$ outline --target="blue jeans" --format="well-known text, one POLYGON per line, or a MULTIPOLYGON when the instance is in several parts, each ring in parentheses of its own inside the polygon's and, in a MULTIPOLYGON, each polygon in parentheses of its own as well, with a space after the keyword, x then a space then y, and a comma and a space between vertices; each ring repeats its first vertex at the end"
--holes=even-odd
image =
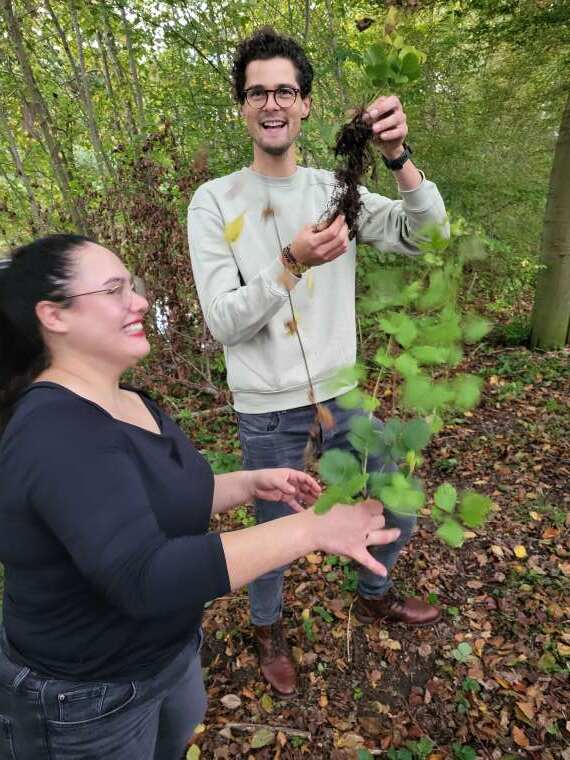
POLYGON ((201 633, 170 663, 156 676, 143 680, 122 683, 56 680, 42 677, 9 658, 5 633, 2 629, 0 645, 0 759, 5 760, 176 760, 184 757, 186 745, 196 726, 204 719, 206 699, 198 651, 201 633))
MULTIPOLYGON (((283 467, 303 469, 303 454, 315 413, 313 405, 284 411, 254 414, 238 413, 239 430, 245 469, 251 470, 264 468, 283 467)), ((248 586, 252 621, 253 625, 270 625, 281 616, 283 577, 286 567, 282 566, 256 579, 248 586)), ((365 414, 360 410, 343 410, 332 400, 323 403, 332 413, 335 420, 334 428, 328 431, 321 427, 320 434, 320 453, 336 448, 355 453, 347 438, 350 420, 354 415, 365 414)), ((385 511, 386 527, 398 527, 401 531, 400 537, 392 544, 370 548, 371 554, 389 570, 394 566, 401 550, 409 540, 416 522, 415 517, 404 516, 385 511)), ((369 570, 359 566, 358 593, 367 598, 381 598, 392 585, 390 578, 376 575, 369 570)), ((258 524, 290 514, 293 510, 285 503, 256 500, 256 517, 258 524)), ((377 457, 368 457, 368 472, 390 469, 377 457)))

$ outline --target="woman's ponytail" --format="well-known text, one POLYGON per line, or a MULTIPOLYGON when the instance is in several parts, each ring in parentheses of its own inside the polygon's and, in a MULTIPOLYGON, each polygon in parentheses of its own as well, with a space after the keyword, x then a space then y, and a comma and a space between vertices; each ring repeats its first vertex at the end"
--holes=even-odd
POLYGON ((36 314, 36 304, 43 300, 65 303, 68 294, 67 287, 73 268, 72 251, 90 240, 84 237, 75 235, 51 235, 14 250, 5 258, 0 260, 0 432, 7 423, 14 404, 21 392, 48 366, 49 358, 36 314))

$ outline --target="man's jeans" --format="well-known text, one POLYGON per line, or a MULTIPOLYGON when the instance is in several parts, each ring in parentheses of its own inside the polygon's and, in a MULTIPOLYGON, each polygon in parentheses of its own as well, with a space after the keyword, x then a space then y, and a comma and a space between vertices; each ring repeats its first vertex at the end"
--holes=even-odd
MULTIPOLYGON (((315 418, 314 405, 284 411, 254 414, 238 413, 239 429, 245 470, 280 467, 289 467, 303 470, 303 457, 309 430, 315 418)), ((268 573, 252 582, 248 587, 253 625, 270 625, 281 616, 284 566, 268 573)), ((327 431, 322 428, 320 433, 321 453, 336 448, 355 453, 347 439, 350 419, 355 415, 364 414, 361 410, 342 410, 333 399, 323 403, 333 414, 335 421, 334 429, 327 431)), ((400 537, 392 544, 369 548, 374 557, 389 569, 396 563, 399 553, 409 540, 415 524, 415 518, 399 515, 385 511, 386 527, 398 527, 401 531, 400 537)), ((378 598, 384 595, 392 584, 388 577, 377 576, 366 568, 359 567, 358 593, 367 598, 378 598)), ((256 500, 256 516, 258 524, 291 514, 292 510, 286 503, 256 500)), ((367 468, 369 472, 387 469, 378 457, 369 457, 367 468)))
POLYGON ((112 682, 67 681, 44 678, 10 659, 4 630, 2 630, 0 644, 0 759, 6 760, 179 760, 185 756, 186 744, 205 715, 206 699, 198 651, 201 633, 170 663, 155 677, 126 683, 112 682))

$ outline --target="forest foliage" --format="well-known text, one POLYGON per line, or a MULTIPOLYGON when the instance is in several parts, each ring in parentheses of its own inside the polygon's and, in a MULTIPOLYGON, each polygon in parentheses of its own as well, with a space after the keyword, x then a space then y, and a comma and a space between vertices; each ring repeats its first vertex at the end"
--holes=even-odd
MULTIPOLYGON (((299 162, 320 167, 334 166, 333 140, 349 109, 363 106, 376 94, 390 89, 400 95, 407 112, 415 161, 439 185, 453 219, 463 217, 485 238, 490 255, 481 276, 485 300, 496 308, 526 313, 539 264, 540 237, 550 168, 568 84, 570 53, 569 11, 564 0, 489 0, 421 1, 379 4, 371 0, 348 4, 335 0, 273 2, 252 0, 143 2, 139 0, 0 0, 0 247, 7 248, 42 232, 74 229, 84 231, 123 254, 131 267, 148 280, 159 314, 167 315, 153 376, 157 385, 167 381, 157 368, 168 363, 169 376, 207 391, 221 366, 219 348, 207 336, 193 287, 186 242, 185 211, 194 189, 205 179, 235 170, 250 161, 250 145, 231 94, 229 74, 235 43, 266 22, 302 41, 313 60, 316 72, 313 107, 299 143, 299 162), (382 54, 387 39, 397 63, 382 54)), ((367 184, 392 197, 396 189, 386 171, 374 169, 367 184)))

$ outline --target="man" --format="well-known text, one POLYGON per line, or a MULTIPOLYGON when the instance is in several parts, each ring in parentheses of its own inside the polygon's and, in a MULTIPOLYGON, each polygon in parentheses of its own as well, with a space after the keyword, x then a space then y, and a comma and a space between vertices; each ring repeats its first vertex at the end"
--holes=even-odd
MULTIPOLYGON (((347 439, 351 416, 360 412, 342 410, 334 399, 352 389, 353 382, 333 391, 330 386, 339 369, 356 362, 355 275, 357 241, 372 244, 382 250, 417 255, 416 232, 426 224, 445 224, 445 207, 436 187, 421 174, 408 157, 406 117, 396 96, 378 98, 367 111, 375 142, 397 182, 402 199, 395 202, 361 188, 362 207, 356 239, 350 241, 344 218, 339 215, 326 230, 318 227, 335 186, 331 172, 296 166, 295 144, 303 120, 309 116, 313 70, 302 49, 293 41, 265 27, 238 46, 233 68, 235 96, 253 143, 252 166, 200 186, 191 202, 188 216, 190 251, 198 294, 211 334, 224 345, 228 379, 238 417, 245 469, 279 466, 303 467, 303 453, 315 411, 310 401, 320 402, 334 414, 334 428, 320 430, 321 452, 331 448, 351 449, 347 439), (299 330, 312 384, 294 331, 299 330), (292 322, 290 296, 295 317, 292 322)), ((292 695, 296 688, 295 667, 281 629, 283 567, 255 581, 249 588, 252 621, 263 675, 279 695, 292 695)), ((439 619, 440 611, 416 598, 402 599, 392 590, 390 580, 361 569, 355 615, 363 622, 394 621, 423 626, 439 619)), ((370 550, 389 570, 412 533, 414 519, 386 513, 386 523, 402 530, 398 542, 370 550)), ((289 513, 288 505, 257 501, 256 512, 258 523, 289 513)), ((368 469, 381 469, 381 461, 371 460, 368 469)))

